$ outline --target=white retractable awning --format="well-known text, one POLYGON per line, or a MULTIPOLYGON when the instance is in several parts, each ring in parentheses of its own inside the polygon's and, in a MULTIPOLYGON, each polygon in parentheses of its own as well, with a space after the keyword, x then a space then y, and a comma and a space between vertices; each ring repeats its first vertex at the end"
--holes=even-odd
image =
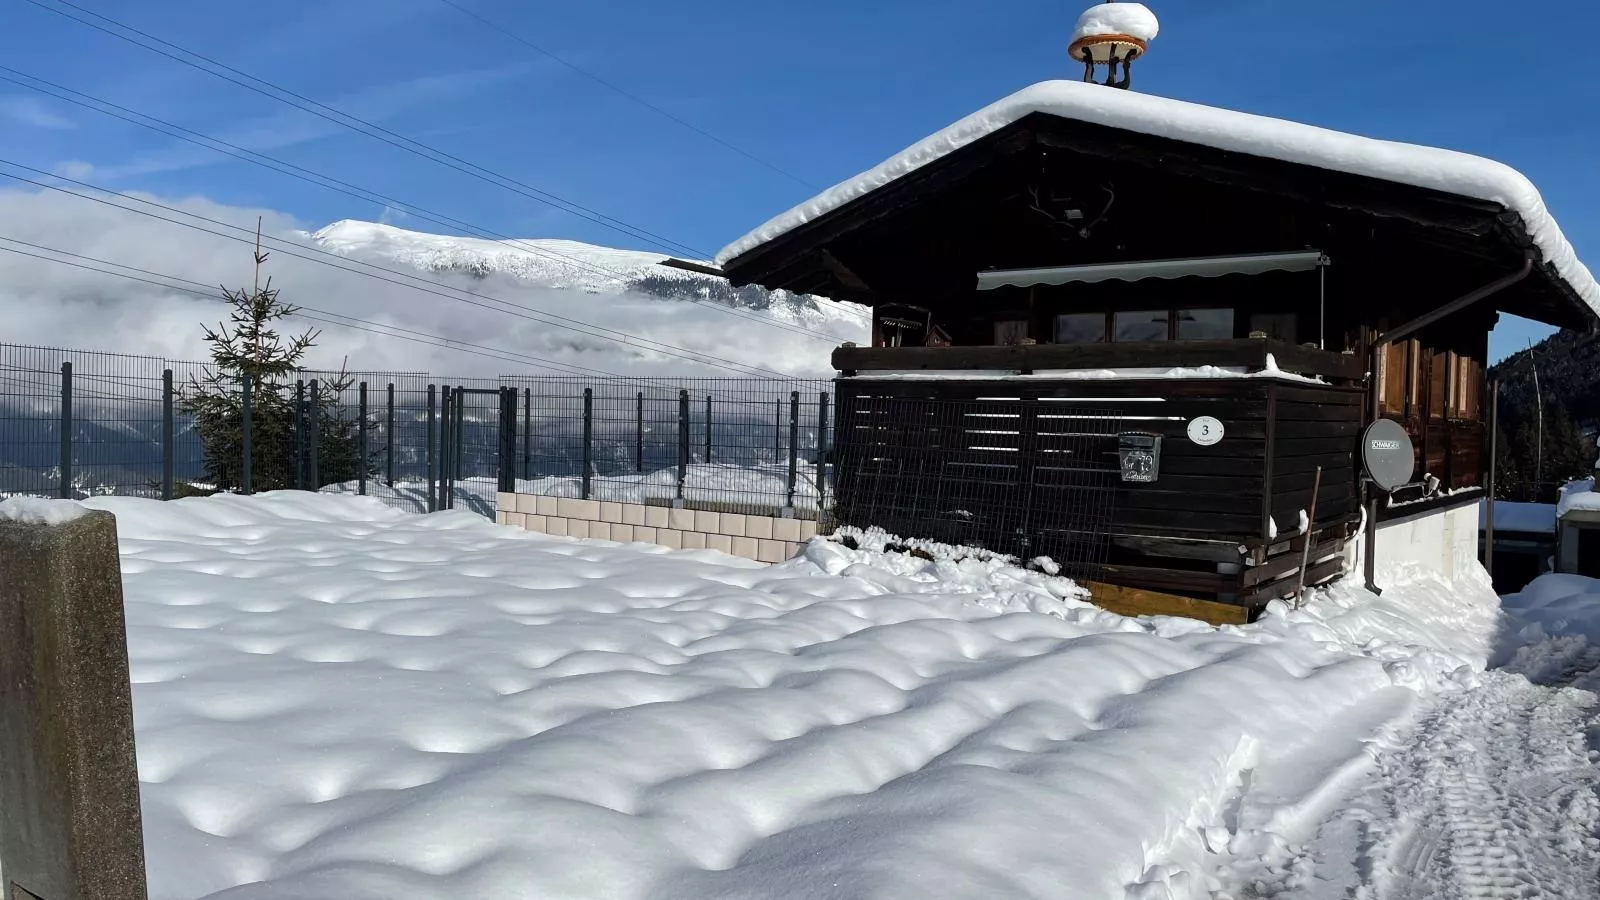
POLYGON ((1212 277, 1235 274, 1257 274, 1273 271, 1306 271, 1329 264, 1329 260, 1320 250, 1298 252, 1141 261, 987 271, 978 273, 978 290, 990 290, 1006 286, 1025 287, 1043 284, 1093 283, 1111 280, 1134 281, 1151 278, 1170 279, 1191 276, 1212 277))

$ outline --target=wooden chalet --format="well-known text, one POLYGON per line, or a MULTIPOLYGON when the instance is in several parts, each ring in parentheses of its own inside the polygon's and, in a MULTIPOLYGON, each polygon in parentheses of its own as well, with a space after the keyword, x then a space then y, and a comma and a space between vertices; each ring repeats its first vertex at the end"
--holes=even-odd
POLYGON ((875 310, 871 345, 837 348, 837 521, 1059 561, 1081 579, 1258 609, 1270 600, 1340 576, 1371 499, 1375 536, 1387 524, 1465 508, 1471 524, 1440 540, 1476 549, 1476 509, 1485 481, 1485 376, 1488 334, 1503 311, 1564 328, 1593 328, 1598 290, 1525 180, 1496 163, 1434 149, 1395 144, 1089 84, 1052 82, 1024 90, 761 227, 718 257, 731 281, 864 303, 875 310), (1415 482, 1381 498, 1360 473, 1359 436, 1376 416, 1401 421, 1416 447, 1415 482))

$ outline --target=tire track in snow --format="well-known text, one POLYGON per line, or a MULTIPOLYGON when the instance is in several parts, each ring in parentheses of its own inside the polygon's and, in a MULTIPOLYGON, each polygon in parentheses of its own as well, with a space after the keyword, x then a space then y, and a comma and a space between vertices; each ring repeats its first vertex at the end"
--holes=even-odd
POLYGON ((1309 848, 1319 870, 1353 873, 1354 878, 1321 880, 1315 896, 1375 900, 1469 900, 1480 898, 1600 898, 1600 770, 1588 734, 1595 721, 1596 695, 1580 688, 1600 680, 1594 671, 1566 669, 1557 678, 1566 684, 1538 685, 1517 674, 1501 671, 1486 672, 1477 688, 1445 696, 1411 730, 1400 747, 1380 758, 1376 781, 1363 796, 1325 822, 1309 848))

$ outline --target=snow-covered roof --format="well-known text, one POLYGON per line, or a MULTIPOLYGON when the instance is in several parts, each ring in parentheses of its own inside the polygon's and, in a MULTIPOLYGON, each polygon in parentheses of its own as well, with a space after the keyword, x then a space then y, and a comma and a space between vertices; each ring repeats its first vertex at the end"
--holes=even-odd
POLYGON ((1600 491, 1597 491, 1597 479, 1590 478, 1570 482, 1561 489, 1557 507, 1557 516, 1564 518, 1571 512, 1581 510, 1600 510, 1600 491))
POLYGON ((1072 37, 1074 42, 1082 38, 1113 34, 1126 35, 1147 42, 1154 40, 1159 30, 1159 24, 1155 15, 1142 3, 1130 2, 1100 3, 1085 11, 1079 19, 1072 37))
POLYGON ((979 111, 916 144, 875 167, 837 185, 770 220, 723 249, 715 260, 720 266, 1035 112, 1231 151, 1384 180, 1497 203, 1520 214, 1531 238, 1552 267, 1590 307, 1600 314, 1600 286, 1564 236, 1533 184, 1519 172, 1501 163, 1455 151, 1374 139, 1294 122, 1074 81, 1049 81, 1030 86, 979 111))
MULTIPOLYGON (((1557 508, 1552 504, 1518 502, 1495 500, 1494 504, 1495 526, 1497 532, 1515 532, 1552 534, 1556 531, 1557 508)), ((1487 503, 1480 503, 1480 529, 1487 526, 1487 503)))

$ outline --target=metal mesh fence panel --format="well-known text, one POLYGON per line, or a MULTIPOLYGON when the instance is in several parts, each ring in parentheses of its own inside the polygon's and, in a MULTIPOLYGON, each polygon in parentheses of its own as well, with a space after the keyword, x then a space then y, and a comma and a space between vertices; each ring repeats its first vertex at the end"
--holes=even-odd
POLYGON ((202 480, 203 468, 199 438, 181 404, 181 389, 197 365, 147 357, 0 344, 0 493, 82 498, 101 494, 159 498, 179 492, 179 486, 202 480))
POLYGON ((1097 577, 1106 563, 1119 474, 1116 443, 1120 420, 1116 414, 1050 399, 991 398, 951 401, 862 394, 846 397, 838 420, 837 454, 841 471, 834 513, 839 524, 881 528, 893 534, 983 548, 1027 558, 1048 556, 1061 566, 1062 573, 1078 579, 1097 577))
POLYGON ((61 366, 68 359, 59 351, 44 348, 7 346, 0 350, 0 448, 0 494, 21 494, 58 497, 62 415, 61 366))
POLYGON ((453 378, 417 373, 304 370, 273 384, 252 384, 249 483, 244 462, 244 384, 215 377, 213 365, 87 351, 0 345, 0 493, 62 496, 64 462, 67 495, 184 496, 214 492, 292 488, 366 494, 412 512, 457 508, 492 516, 502 476, 510 476, 519 493, 680 505, 702 509, 818 517, 829 504, 830 381, 814 380, 529 377, 453 378), (206 392, 222 399, 204 426, 188 404, 206 392), (504 390, 515 391, 514 410, 502 408, 504 390))
POLYGON ((526 433, 519 436, 517 470, 519 493, 653 504, 678 504, 699 509, 774 515, 791 508, 797 517, 814 518, 825 505, 827 466, 819 443, 824 398, 832 383, 820 380, 700 379, 592 379, 551 377, 502 379, 519 392, 518 416, 526 433))

